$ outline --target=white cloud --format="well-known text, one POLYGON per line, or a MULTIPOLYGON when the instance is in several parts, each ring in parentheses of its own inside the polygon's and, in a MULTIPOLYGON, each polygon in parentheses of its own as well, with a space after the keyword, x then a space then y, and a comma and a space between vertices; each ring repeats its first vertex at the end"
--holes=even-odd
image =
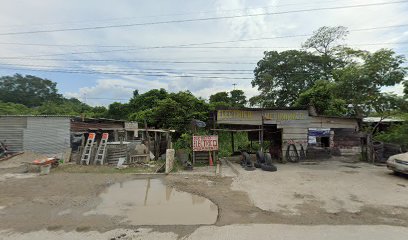
MULTIPOLYGON (((153 68, 159 69, 170 68, 169 77, 111 75, 86 75, 89 81, 77 80, 76 76, 62 73, 51 80, 62 82, 69 77, 69 87, 61 90, 68 96, 82 97, 85 93, 91 104, 106 104, 113 101, 92 99, 91 98, 129 98, 135 88, 143 92, 153 88, 164 88, 170 91, 190 90, 199 96, 206 98, 214 92, 233 90, 232 84, 237 83, 237 89, 243 89, 249 97, 257 94, 257 90, 251 87, 251 79, 210 79, 177 77, 172 72, 188 75, 198 69, 238 69, 253 70, 255 64, 263 55, 263 49, 180 49, 164 48, 92 54, 73 54, 46 57, 56 59, 102 59, 184 61, 220 61, 253 62, 248 65, 214 64, 186 64, 143 62, 119 62, 115 63, 91 62, 44 61, 37 58, 28 60, 13 60, 1 58, 6 57, 65 53, 87 51, 104 51, 112 48, 84 47, 49 47, 0 45, 0 59, 0 63, 14 64, 45 65, 52 69, 75 69, 79 71, 103 71, 107 72, 128 71, 137 72, 153 68)), ((58 44, 123 45, 141 46, 163 46, 279 36, 310 33, 324 25, 332 26, 341 25, 356 29, 391 25, 408 24, 406 16, 408 9, 402 4, 396 4, 372 7, 308 12, 183 23, 81 31, 47 33, 39 34, 0 36, 0 42, 10 42, 58 44)), ((62 1, 44 0, 40 1, 18 0, 3 0, 0 9, 0 33, 17 31, 34 30, 158 21, 258 13, 373 3, 381 1, 360 0, 328 1, 324 3, 320 1, 307 2, 299 0, 286 1, 270 0, 220 0, 212 1, 204 0, 188 1, 180 0, 168 1, 164 0, 135 2, 131 0, 115 1, 83 0, 62 1), (176 13, 190 13, 170 16, 158 16, 176 13), (224 11, 232 8, 235 11, 224 11)), ((367 43, 408 41, 408 32, 403 28, 393 28, 374 31, 352 32, 347 40, 348 43, 367 43)), ((277 46, 299 47, 306 37, 297 37, 212 45, 205 46, 266 46, 268 51, 277 46)), ((364 49, 374 50, 384 47, 395 47, 400 53, 406 53, 407 45, 395 45, 380 46, 358 46, 364 49)), ((399 86, 389 88, 401 93, 399 86)), ((252 77, 252 75, 232 75, 239 77, 252 77)))

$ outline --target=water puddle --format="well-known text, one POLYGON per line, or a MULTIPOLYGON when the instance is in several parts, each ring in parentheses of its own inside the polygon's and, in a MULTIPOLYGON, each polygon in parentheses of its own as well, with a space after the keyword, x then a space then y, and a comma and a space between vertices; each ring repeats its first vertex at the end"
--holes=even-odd
POLYGON ((165 186, 160 179, 141 179, 113 184, 98 196, 102 198, 102 202, 97 206, 95 210, 85 213, 85 215, 96 214, 100 214, 125 217, 125 221, 131 224, 138 225, 184 225, 211 224, 215 223, 218 213, 218 209, 216 205, 206 198, 184 192, 178 191, 171 187, 165 186))

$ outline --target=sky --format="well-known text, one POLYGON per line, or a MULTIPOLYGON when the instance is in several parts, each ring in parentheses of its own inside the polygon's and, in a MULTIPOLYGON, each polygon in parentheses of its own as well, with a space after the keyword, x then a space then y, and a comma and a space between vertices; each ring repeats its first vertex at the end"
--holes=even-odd
MULTIPOLYGON (((276 50, 299 49, 301 45, 314 31, 323 26, 346 26, 351 31, 344 43, 351 47, 373 51, 383 48, 393 48, 398 54, 407 55, 408 49, 408 1, 400 0, 308 0, 196 0, 192 1, 168 0, 143 1, 139 0, 1 0, 0 5, 0 75, 29 74, 55 81, 60 92, 67 97, 75 97, 91 105, 107 105, 115 101, 127 102, 135 89, 142 93, 154 88, 163 88, 171 92, 189 90, 194 94, 206 99, 214 92, 241 89, 250 97, 258 94, 257 88, 252 88, 253 70, 265 51, 276 50)), ((402 95, 401 84, 382 90, 402 95)))

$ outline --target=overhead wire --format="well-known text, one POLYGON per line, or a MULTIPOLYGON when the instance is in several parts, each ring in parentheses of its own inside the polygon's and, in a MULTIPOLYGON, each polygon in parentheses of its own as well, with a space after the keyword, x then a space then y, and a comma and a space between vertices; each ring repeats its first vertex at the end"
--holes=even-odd
MULTIPOLYGON (((174 16, 193 15, 211 13, 218 13, 239 11, 243 12, 244 11, 261 9, 276 8, 288 6, 292 6, 311 5, 325 3, 339 3, 339 0, 329 0, 325 1, 316 1, 304 3, 298 3, 300 2, 292 3, 278 4, 274 4, 263 6, 242 8, 230 9, 219 9, 216 11, 206 11, 188 12, 174 13, 154 15, 148 15, 133 17, 126 17, 103 19, 96 19, 81 21, 74 21, 54 23, 48 23, 26 24, 4 25, 0 25, 0 28, 7 27, 24 27, 31 26, 29 27, 36 26, 48 26, 70 24, 78 24, 89 23, 102 22, 117 21, 137 19, 145 18, 149 18, 168 17, 174 16)), ((344 0, 340 2, 349 1, 354 2, 352 0, 344 0)))
POLYGON ((159 77, 182 78, 191 78, 214 79, 221 79, 250 80, 253 78, 245 77, 228 77, 212 76, 208 76, 186 75, 178 75, 154 73, 151 74, 147 73, 138 73, 114 71, 104 71, 80 70, 75 70, 53 69, 48 69, 28 68, 24 68, 24 69, 16 67, 4 67, 0 66, 0 69, 11 70, 15 70, 20 71, 18 70, 35 71, 47 72, 64 73, 82 74, 101 75, 111 75, 132 76, 136 76, 159 77))
MULTIPOLYGON (((14 57, 0 57, 0 59, 12 59, 33 58, 55 56, 77 55, 84 54, 96 54, 118 52, 125 52, 138 50, 153 49, 171 48, 178 47, 182 47, 199 46, 217 44, 230 43, 243 42, 254 41, 267 40, 278 39, 291 38, 312 36, 314 34, 297 34, 295 35, 289 35, 269 37, 232 40, 222 41, 217 41, 197 43, 191 43, 175 45, 161 46, 144 47, 121 49, 116 49, 97 51, 84 51, 65 53, 60 53, 46 54, 26 56, 14 57)), ((373 27, 365 28, 354 29, 348 30, 351 32, 369 31, 374 30, 394 28, 404 27, 408 26, 408 24, 401 24, 399 25, 394 25, 373 27)))
POLYGON ((332 10, 340 9, 359 8, 377 6, 406 3, 408 2, 408 0, 399 0, 401 1, 385 2, 374 3, 351 5, 332 7, 325 7, 304 9, 294 10, 275 12, 255 13, 251 14, 246 14, 226 16, 199 18, 177 20, 162 21, 150 22, 139 23, 117 24, 96 26, 88 27, 66 28, 45 30, 21 31, 22 32, 0 32, 0 36, 18 35, 33 34, 44 33, 61 32, 78 31, 91 30, 106 29, 119 28, 140 26, 157 25, 162 24, 179 23, 196 22, 216 20, 241 18, 272 15, 279 15, 293 13, 297 13, 317 11, 332 10))

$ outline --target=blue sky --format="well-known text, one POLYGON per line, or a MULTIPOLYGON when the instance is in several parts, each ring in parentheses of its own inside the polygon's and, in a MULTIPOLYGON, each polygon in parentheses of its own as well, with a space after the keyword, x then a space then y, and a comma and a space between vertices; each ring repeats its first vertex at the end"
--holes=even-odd
MULTIPOLYGON (((275 39, 201 45, 195 45, 188 48, 162 48, 168 46, 249 39, 308 34, 322 26, 333 26, 342 25, 352 29, 357 29, 408 24, 408 2, 404 3, 357 8, 304 12, 202 21, 175 23, 76 31, 46 32, 31 34, 10 34, 33 31, 156 22, 274 12, 282 12, 306 9, 345 6, 388 2, 384 0, 350 0, 332 1, 313 0, 307 1, 295 0, 281 1, 219 0, 171 1, 165 0, 147 1, 89 0, 85 1, 73 0, 69 1, 49 0, 34 1, 24 0, 1 0, 0 5, 0 75, 10 75, 15 73, 30 74, 50 79, 57 82, 61 93, 68 97, 76 97, 93 105, 106 105, 118 99, 129 99, 134 89, 144 92, 154 88, 164 88, 170 91, 189 90, 199 96, 206 98, 214 92, 233 90, 233 82, 249 96, 257 95, 257 90, 251 87, 252 72, 258 60, 262 58, 264 50, 284 50, 288 48, 298 48, 308 37, 279 38, 275 39), (77 73, 86 71, 94 74, 85 74, 77 73)), ((351 46, 374 51, 382 47, 392 48, 401 55, 408 53, 408 38, 408 26, 375 30, 351 32, 346 41, 351 46), (383 45, 363 45, 373 43, 388 43, 383 45)), ((395 86, 383 90, 399 93, 403 92, 401 86, 395 86)))

